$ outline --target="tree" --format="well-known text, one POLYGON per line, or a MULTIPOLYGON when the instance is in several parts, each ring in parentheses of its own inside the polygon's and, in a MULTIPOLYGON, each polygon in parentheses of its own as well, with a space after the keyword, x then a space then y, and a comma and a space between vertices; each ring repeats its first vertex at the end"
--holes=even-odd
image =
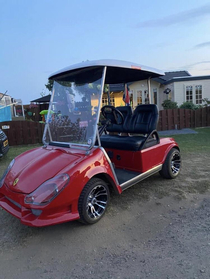
POLYGON ((45 84, 45 86, 51 93, 53 86, 53 80, 48 80, 48 82, 49 83, 45 84))
POLYGON ((40 94, 43 98, 46 94, 45 90, 43 89, 41 93, 40 94))

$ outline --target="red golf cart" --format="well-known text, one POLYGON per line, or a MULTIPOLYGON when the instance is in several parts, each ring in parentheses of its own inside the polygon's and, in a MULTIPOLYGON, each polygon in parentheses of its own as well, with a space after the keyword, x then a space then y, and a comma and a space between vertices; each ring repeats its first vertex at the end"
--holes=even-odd
POLYGON ((51 225, 78 219, 87 224, 93 224, 100 220, 106 211, 110 197, 110 191, 113 190, 118 194, 142 180, 158 172, 164 177, 171 179, 176 178, 180 171, 181 161, 179 148, 176 142, 171 138, 159 138, 157 130, 158 112, 155 104, 138 105, 132 112, 131 106, 114 107, 110 105, 104 107, 100 110, 104 84, 126 83, 153 78, 163 75, 161 71, 132 63, 112 60, 100 60, 98 61, 89 61, 68 67, 51 75, 50 79, 54 80, 54 84, 43 136, 43 146, 26 152, 15 158, 10 164, 0 181, 0 206, 21 220, 23 224, 31 226, 42 226, 51 225), (99 124, 100 111, 104 120, 99 124))

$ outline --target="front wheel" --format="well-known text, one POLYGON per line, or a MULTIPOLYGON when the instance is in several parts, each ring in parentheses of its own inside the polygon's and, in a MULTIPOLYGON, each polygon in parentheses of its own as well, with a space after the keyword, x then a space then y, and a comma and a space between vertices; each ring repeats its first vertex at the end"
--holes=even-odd
POLYGON ((180 152, 178 149, 174 148, 172 148, 169 152, 164 163, 161 171, 160 172, 161 176, 165 178, 172 179, 176 178, 178 175, 180 171, 181 167, 181 157, 180 152))
POLYGON ((86 184, 80 196, 78 204, 78 209, 80 217, 80 221, 86 224, 93 224, 97 222, 101 219, 105 212, 107 208, 109 201, 110 195, 109 188, 106 183, 102 180, 97 178, 93 178, 86 184))

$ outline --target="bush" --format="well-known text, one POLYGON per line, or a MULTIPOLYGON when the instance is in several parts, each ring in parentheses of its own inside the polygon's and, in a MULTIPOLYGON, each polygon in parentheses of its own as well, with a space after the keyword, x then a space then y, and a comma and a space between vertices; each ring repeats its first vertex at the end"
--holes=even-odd
POLYGON ((171 109, 178 108, 177 102, 174 102, 170 100, 164 100, 162 104, 163 108, 166 109, 171 109))
POLYGON ((180 107, 180 108, 185 109, 197 110, 199 107, 200 106, 196 105, 191 102, 184 102, 180 107))
POLYGON ((205 107, 210 106, 210 100, 207 98, 203 98, 205 99, 202 99, 203 104, 204 102, 203 107, 205 107))

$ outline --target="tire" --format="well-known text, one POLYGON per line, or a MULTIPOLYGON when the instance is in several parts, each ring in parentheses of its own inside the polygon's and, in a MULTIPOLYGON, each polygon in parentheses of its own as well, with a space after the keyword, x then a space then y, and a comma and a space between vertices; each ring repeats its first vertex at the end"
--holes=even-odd
POLYGON ((175 148, 172 148, 167 155, 167 156, 164 163, 161 172, 160 170, 160 175, 165 178, 169 179, 173 179, 177 177, 180 172, 181 166, 181 156, 179 150, 175 148))
POLYGON ((80 216, 80 220, 82 223, 89 224, 93 224, 97 222, 102 218, 105 213, 106 209, 107 209, 110 197, 110 193, 109 188, 106 183, 102 180, 97 178, 93 178, 85 185, 79 198, 78 207, 79 214, 80 216))

